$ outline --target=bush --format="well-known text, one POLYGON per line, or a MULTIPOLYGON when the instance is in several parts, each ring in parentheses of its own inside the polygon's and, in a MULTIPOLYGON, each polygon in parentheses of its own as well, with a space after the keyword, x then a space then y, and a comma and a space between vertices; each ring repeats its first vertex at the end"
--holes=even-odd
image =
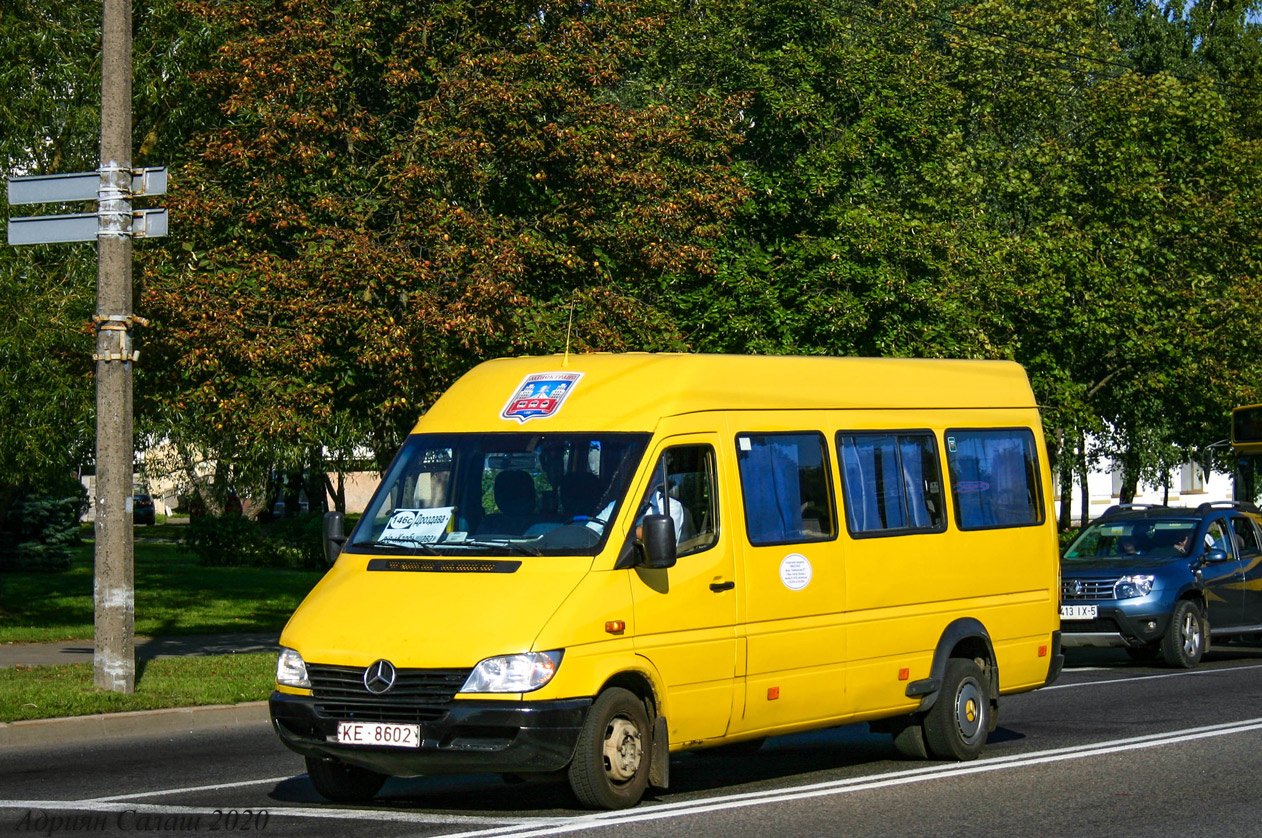
POLYGON ((185 549, 195 555, 203 566, 227 567, 232 566, 259 566, 263 567, 317 569, 323 567, 322 516, 314 514, 282 519, 263 525, 242 516, 232 514, 221 516, 206 515, 190 520, 183 542, 185 549))
POLYGON ((0 530, 0 570, 46 571, 55 572, 69 569, 71 549, 80 543, 79 521, 88 508, 87 491, 77 479, 68 477, 21 495, 11 506, 0 530))
POLYGON ((321 569, 324 565, 323 528, 323 515, 318 513, 309 513, 297 517, 277 519, 265 527, 269 547, 274 557, 269 565, 275 567, 297 567, 305 569, 321 569))
POLYGON ((265 549, 265 541, 260 524, 238 515, 219 516, 203 515, 191 518, 182 541, 184 548, 196 556, 201 565, 211 567, 251 566, 259 564, 265 549))

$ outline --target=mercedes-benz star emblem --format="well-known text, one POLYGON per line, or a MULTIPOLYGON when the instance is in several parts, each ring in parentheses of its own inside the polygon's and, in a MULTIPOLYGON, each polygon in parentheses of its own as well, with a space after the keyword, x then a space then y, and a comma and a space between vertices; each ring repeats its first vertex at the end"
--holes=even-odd
POLYGON ((392 688, 395 682, 396 674, 394 666, 388 661, 383 659, 375 662, 365 669, 363 680, 364 686, 371 694, 383 694, 392 688))

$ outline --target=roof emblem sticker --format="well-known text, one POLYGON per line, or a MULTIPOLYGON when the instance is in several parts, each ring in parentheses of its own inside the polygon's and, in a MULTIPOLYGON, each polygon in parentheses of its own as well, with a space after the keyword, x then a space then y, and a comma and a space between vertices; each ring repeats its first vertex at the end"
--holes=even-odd
POLYGON ((558 412, 566 398, 584 373, 571 373, 553 372, 532 374, 525 377, 502 411, 501 417, 505 419, 517 419, 521 424, 531 419, 550 417, 558 412))

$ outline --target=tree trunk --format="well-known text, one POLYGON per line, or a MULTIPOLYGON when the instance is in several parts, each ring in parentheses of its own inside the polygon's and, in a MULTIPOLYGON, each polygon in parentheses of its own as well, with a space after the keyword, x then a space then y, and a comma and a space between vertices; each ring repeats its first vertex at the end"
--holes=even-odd
POLYGON ((1079 434, 1075 442, 1077 449, 1076 463, 1081 488, 1079 526, 1086 526, 1090 518, 1090 497, 1088 481, 1088 468, 1085 435, 1079 434))
POLYGON ((1137 490, 1138 480, 1138 459, 1130 450, 1123 454, 1121 465, 1122 469, 1122 479, 1119 494, 1119 504, 1129 504, 1133 502, 1137 490))
POLYGON ((1069 439, 1063 430, 1058 430, 1056 434, 1058 442, 1057 463, 1058 483, 1060 490, 1060 500, 1058 520, 1058 530, 1064 531, 1070 528, 1072 521, 1072 507, 1074 476, 1072 449, 1069 439))
POLYGON ((327 471, 323 476, 324 490, 327 496, 333 498, 334 510, 344 515, 346 511, 345 476, 343 471, 339 470, 336 473, 337 479, 335 485, 331 479, 327 471))

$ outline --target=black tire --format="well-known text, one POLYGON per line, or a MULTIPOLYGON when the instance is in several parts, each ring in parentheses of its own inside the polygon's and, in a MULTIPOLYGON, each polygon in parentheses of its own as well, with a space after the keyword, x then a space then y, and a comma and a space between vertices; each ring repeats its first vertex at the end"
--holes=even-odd
POLYGON ((984 749, 990 726, 991 703, 986 678, 977 663, 970 659, 952 658, 948 660, 942 686, 935 703, 926 714, 923 723, 925 741, 929 754, 938 759, 970 760, 978 757, 984 749))
POLYGON ((891 732, 895 746, 899 753, 905 757, 920 760, 929 759, 929 752, 925 738, 924 727, 920 716, 912 716, 897 724, 891 732))
POLYGON ((370 801, 381 788, 388 776, 362 768, 331 760, 309 756, 305 758, 308 775, 317 792, 325 798, 333 802, 346 803, 360 803, 370 801))
POLYGON ((1160 643, 1154 643, 1141 646, 1133 647, 1126 647, 1125 652, 1131 659, 1137 662, 1151 662, 1160 658, 1162 653, 1160 643))
POLYGON ((1161 653, 1167 665, 1174 668, 1191 669, 1198 665, 1206 649, 1208 637, 1208 628, 1201 610, 1197 604, 1189 600, 1181 600, 1176 605, 1172 614, 1171 621, 1161 641, 1161 653))
POLYGON ((638 803, 647 787, 652 750, 652 730, 644 704, 632 692, 619 688, 610 688, 599 695, 591 707, 579 737, 574 756, 568 769, 569 784, 581 805, 587 808, 610 810, 628 808, 638 803))

